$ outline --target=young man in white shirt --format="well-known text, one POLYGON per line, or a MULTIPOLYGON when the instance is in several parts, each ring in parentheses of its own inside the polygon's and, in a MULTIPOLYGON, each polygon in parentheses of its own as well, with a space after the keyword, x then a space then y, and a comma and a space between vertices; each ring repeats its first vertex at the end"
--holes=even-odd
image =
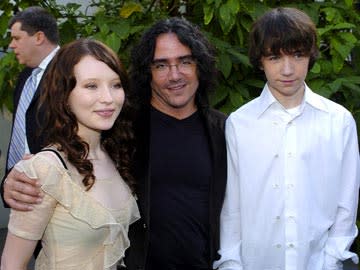
POLYGON ((276 8, 266 13, 254 23, 250 36, 250 59, 254 67, 264 71, 267 82, 260 96, 231 114, 226 123, 226 133, 228 157, 228 178, 226 194, 221 216, 221 244, 220 248, 221 260, 214 262, 214 268, 230 270, 240 269, 247 270, 342 270, 342 261, 350 258, 357 264, 358 256, 350 252, 349 248, 357 234, 356 221, 360 175, 358 143, 355 121, 349 111, 337 104, 315 93, 306 85, 305 80, 308 71, 313 65, 318 53, 316 31, 315 26, 309 17, 301 11, 293 8, 276 8))

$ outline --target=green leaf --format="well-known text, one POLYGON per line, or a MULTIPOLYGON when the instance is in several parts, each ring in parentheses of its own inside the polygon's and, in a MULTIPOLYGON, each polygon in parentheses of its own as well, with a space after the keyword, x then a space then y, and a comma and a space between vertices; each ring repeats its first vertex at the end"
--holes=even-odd
POLYGON ((127 39, 131 32, 130 31, 131 29, 129 20, 123 20, 119 19, 121 20, 117 20, 117 22, 113 24, 110 25, 110 29, 117 34, 117 36, 121 39, 127 39))
POLYGON ((316 88, 313 89, 320 95, 324 97, 329 98, 333 93, 333 92, 326 84, 326 86, 319 88, 316 89, 316 88))
POLYGON ((204 5, 203 9, 204 13, 204 24, 207 25, 211 22, 212 18, 213 20, 214 11, 213 7, 209 5, 204 5))
POLYGON ((343 30, 348 29, 350 30, 355 28, 356 26, 354 24, 346 23, 338 23, 340 24, 333 25, 329 25, 323 28, 320 28, 320 26, 317 30, 318 34, 321 36, 330 31, 337 30, 343 30))
POLYGON ((9 15, 3 13, 2 15, 1 13, 0 20, 0 33, 6 33, 6 32, 8 28, 8 22, 10 18, 10 16, 7 16, 9 15))
POLYGON ((358 93, 359 95, 360 93, 360 86, 356 84, 348 82, 345 81, 343 84, 343 85, 353 91, 358 93))
POLYGON ((249 86, 262 89, 264 86, 264 82, 263 80, 253 79, 246 79, 245 81, 244 79, 244 84, 248 85, 249 86))
POLYGON ((230 91, 229 95, 230 101, 233 106, 233 107, 237 108, 244 104, 244 100, 242 94, 237 91, 230 91))
POLYGON ((239 60, 240 63, 248 67, 252 67, 251 66, 248 56, 237 51, 233 49, 229 49, 228 52, 234 57, 238 60, 239 60))
POLYGON ((141 12, 143 11, 143 7, 139 4, 134 2, 128 2, 124 4, 124 5, 120 10, 120 11, 119 15, 124 18, 129 18, 133 13, 137 12, 141 12))
POLYGON ((349 82, 356 84, 360 84, 360 76, 348 76, 347 78, 346 76, 346 81, 349 82))
POLYGON ((319 89, 323 88, 323 87, 327 82, 325 80, 321 79, 313 79, 315 80, 307 81, 307 83, 311 89, 317 92, 318 92, 317 89, 319 89))
POLYGON ((218 67, 226 79, 227 78, 228 78, 231 72, 232 66, 232 62, 230 56, 227 54, 222 54, 219 56, 218 67))
POLYGON ((61 26, 59 32, 60 30, 60 33, 62 44, 65 44, 73 40, 77 37, 77 32, 74 24, 68 21, 65 21, 61 26))
POLYGON ((339 23, 332 26, 332 30, 337 30, 352 29, 356 27, 354 24, 348 23, 342 22, 344 23, 339 23))
POLYGON ((119 37, 114 33, 110 33, 112 34, 108 35, 105 41, 106 44, 112 49, 116 52, 118 52, 119 49, 121 45, 121 41, 119 37))
POLYGON ((109 33, 110 29, 109 25, 104 23, 101 24, 97 26, 100 28, 100 33, 101 31, 102 35, 107 35, 109 33))
POLYGON ((228 5, 225 4, 221 6, 219 11, 220 19, 220 24, 222 29, 225 34, 229 33, 229 32, 231 28, 234 23, 234 21, 232 21, 232 15, 231 10, 228 5))
POLYGON ((328 84, 329 89, 330 87, 331 94, 335 93, 336 92, 341 88, 343 81, 342 79, 337 79, 331 83, 328 84))
POLYGON ((358 41, 357 39, 352 32, 339 32, 338 35, 343 41, 343 42, 348 43, 352 43, 350 44, 355 45, 358 41))
POLYGON ((353 48, 352 44, 341 43, 340 41, 335 38, 334 38, 332 39, 331 40, 331 45, 336 52, 341 56, 342 60, 344 60, 348 57, 350 53, 352 48, 353 48))
POLYGON ((342 68, 343 68, 344 60, 341 56, 335 55, 334 54, 332 59, 333 67, 335 73, 339 73, 342 68))
POLYGON ((224 101, 229 94, 229 89, 226 87, 221 86, 217 88, 215 92, 210 95, 210 102, 212 106, 215 106, 220 103, 224 101))
POLYGON ((336 17, 338 13, 337 9, 336 8, 326 7, 328 8, 323 8, 322 10, 325 14, 326 15, 326 19, 328 22, 333 21, 336 17))
POLYGON ((344 0, 346 6, 350 8, 352 8, 354 3, 353 4, 353 0, 344 0))
POLYGON ((240 8, 239 0, 228 0, 226 4, 226 6, 227 4, 232 12, 232 14, 237 14, 239 12, 240 8))
POLYGON ((316 74, 317 74, 321 72, 321 67, 319 63, 315 63, 311 70, 309 71, 316 74))

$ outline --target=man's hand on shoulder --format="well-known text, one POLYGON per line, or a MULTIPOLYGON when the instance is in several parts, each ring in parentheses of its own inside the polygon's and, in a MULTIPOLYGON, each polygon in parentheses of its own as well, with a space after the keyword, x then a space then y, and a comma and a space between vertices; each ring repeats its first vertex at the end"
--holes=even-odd
POLYGON ((20 211, 29 211, 33 209, 33 204, 37 204, 42 202, 43 195, 40 189, 40 183, 35 179, 31 179, 24 174, 20 172, 13 168, 7 176, 4 183, 4 200, 12 209, 20 211))

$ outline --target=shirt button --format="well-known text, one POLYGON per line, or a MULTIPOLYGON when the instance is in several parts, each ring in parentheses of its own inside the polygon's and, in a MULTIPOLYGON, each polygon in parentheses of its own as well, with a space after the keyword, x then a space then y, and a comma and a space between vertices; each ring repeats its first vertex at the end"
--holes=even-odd
POLYGON ((276 247, 277 248, 281 248, 281 244, 277 244, 276 247))
POLYGON ((280 156, 277 154, 276 153, 274 157, 277 158, 280 156))
POLYGON ((275 189, 279 188, 279 184, 275 183, 273 185, 274 190, 275 189))
POLYGON ((289 189, 294 188, 294 184, 288 184, 287 187, 289 189))
POLYGON ((289 247, 290 248, 294 248, 294 243, 293 245, 292 243, 288 245, 289 247))
POLYGON ((276 220, 280 220, 280 216, 276 216, 276 220))
POLYGON ((292 152, 289 152, 288 155, 288 157, 292 157, 292 152))

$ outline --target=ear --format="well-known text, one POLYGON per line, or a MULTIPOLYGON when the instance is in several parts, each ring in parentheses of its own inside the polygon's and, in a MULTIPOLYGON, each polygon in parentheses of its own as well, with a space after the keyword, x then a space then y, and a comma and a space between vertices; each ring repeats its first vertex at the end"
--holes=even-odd
POLYGON ((39 31, 35 33, 35 36, 37 45, 40 45, 45 41, 46 37, 44 33, 45 32, 39 31))

